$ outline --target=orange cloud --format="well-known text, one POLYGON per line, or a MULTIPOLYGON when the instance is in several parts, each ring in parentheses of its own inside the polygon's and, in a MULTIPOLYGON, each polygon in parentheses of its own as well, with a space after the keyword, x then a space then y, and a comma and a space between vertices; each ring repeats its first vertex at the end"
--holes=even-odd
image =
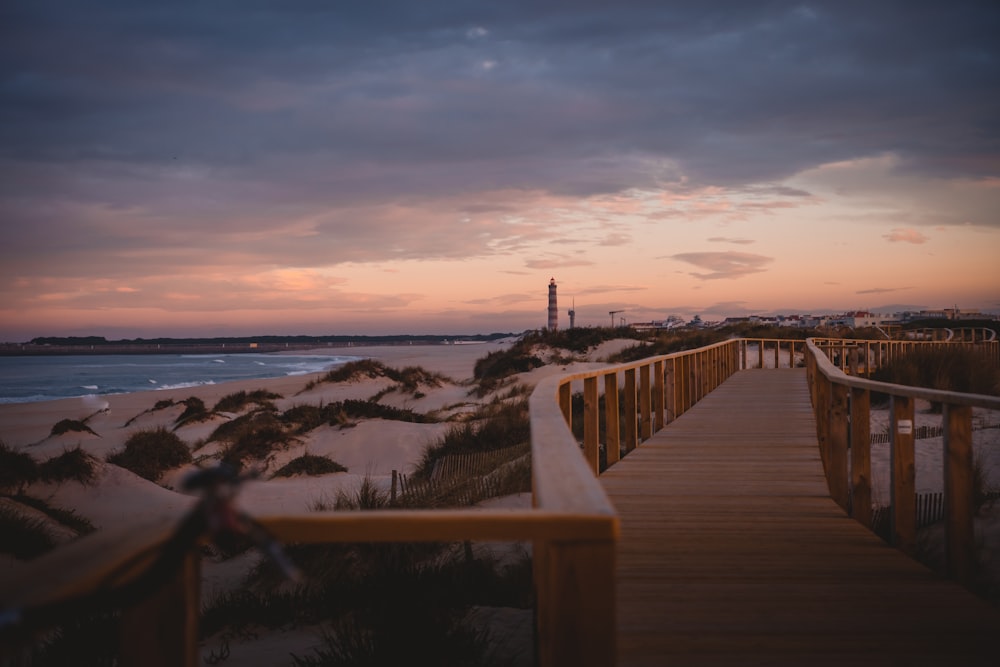
POLYGON ((930 239, 917 230, 904 228, 895 228, 890 232, 882 236, 889 242, 906 242, 914 244, 923 244, 930 239))

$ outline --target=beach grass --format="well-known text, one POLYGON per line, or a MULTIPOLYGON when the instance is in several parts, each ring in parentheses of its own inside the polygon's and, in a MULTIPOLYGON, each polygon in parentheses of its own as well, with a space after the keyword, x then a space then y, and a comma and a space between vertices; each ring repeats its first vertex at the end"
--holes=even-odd
POLYGON ((290 477, 296 475, 321 475, 348 471, 347 468, 328 457, 308 454, 303 454, 284 465, 274 473, 273 477, 290 477))
POLYGON ((190 448, 174 433, 162 427, 137 431, 129 436, 122 451, 112 452, 107 458, 107 462, 127 469, 148 480, 156 482, 165 471, 192 461, 190 448))

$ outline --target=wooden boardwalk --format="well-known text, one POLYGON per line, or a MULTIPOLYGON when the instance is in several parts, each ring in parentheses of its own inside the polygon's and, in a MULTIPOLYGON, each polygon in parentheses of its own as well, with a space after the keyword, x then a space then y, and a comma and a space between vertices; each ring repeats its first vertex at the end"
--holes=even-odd
POLYGON ((1000 612, 954 583, 943 580, 891 547, 851 519, 829 497, 819 455, 804 370, 742 370, 600 477, 621 517, 622 532, 617 562, 618 638, 619 665, 839 665, 1000 665, 1000 612))

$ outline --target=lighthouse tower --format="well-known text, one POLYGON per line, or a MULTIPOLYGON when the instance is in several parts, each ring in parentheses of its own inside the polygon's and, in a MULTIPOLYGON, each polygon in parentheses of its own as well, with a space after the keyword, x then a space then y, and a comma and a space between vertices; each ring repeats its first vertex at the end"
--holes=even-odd
POLYGON ((557 286, 553 277, 550 281, 548 288, 548 330, 555 332, 558 328, 557 286))
POLYGON ((576 313, 575 308, 575 297, 573 301, 573 305, 568 312, 570 321, 569 328, 572 329, 575 327, 575 317, 576 313))

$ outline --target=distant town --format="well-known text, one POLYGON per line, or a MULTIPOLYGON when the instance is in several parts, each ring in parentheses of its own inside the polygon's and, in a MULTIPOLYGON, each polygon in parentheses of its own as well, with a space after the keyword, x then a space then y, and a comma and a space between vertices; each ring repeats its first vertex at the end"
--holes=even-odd
POLYGON ((975 309, 946 308, 940 309, 901 312, 889 314, 883 314, 866 311, 851 311, 840 314, 816 315, 791 314, 787 315, 752 315, 744 317, 729 317, 719 322, 703 321, 697 314, 689 322, 672 315, 661 321, 654 321, 629 324, 633 328, 639 330, 656 330, 684 328, 716 328, 741 324, 751 324, 768 326, 802 328, 832 328, 845 327, 853 329, 874 328, 905 325, 914 322, 931 320, 958 321, 1000 321, 1000 315, 982 312, 975 309))

